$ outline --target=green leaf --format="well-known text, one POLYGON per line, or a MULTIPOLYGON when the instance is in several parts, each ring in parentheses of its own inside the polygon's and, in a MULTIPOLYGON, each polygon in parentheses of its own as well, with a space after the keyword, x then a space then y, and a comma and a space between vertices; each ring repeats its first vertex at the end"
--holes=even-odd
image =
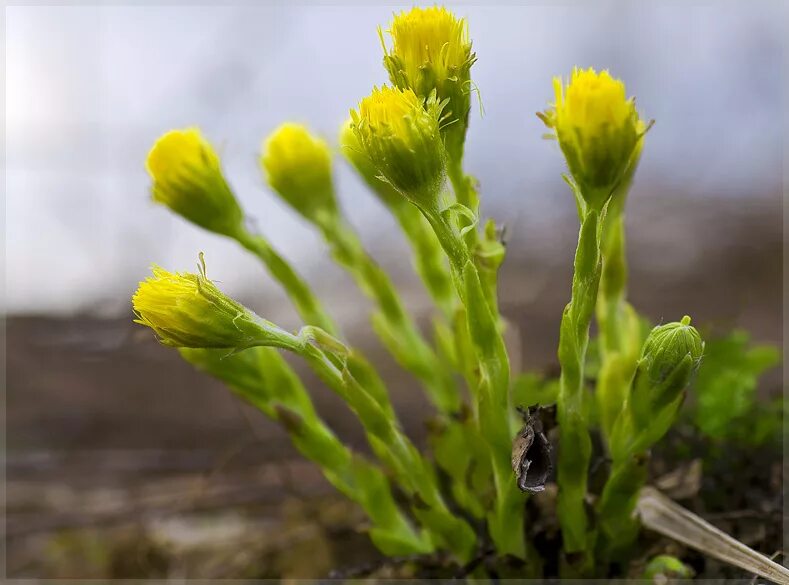
POLYGON ((752 420, 745 422, 746 417, 762 411, 756 403, 756 391, 760 377, 781 362, 778 348, 769 345, 751 346, 748 332, 737 330, 724 337, 713 340, 707 343, 703 360, 692 390, 698 400, 693 415, 698 428, 705 434, 716 439, 734 438, 741 435, 738 429, 745 423, 751 428, 762 426, 752 420))

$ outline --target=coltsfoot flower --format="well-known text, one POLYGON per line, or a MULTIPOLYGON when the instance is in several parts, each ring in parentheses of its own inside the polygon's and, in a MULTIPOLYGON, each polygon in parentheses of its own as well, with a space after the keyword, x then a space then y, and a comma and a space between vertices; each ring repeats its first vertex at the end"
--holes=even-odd
POLYGON ((440 132, 441 116, 445 102, 439 102, 434 93, 425 99, 418 97, 412 90, 383 86, 376 89, 359 103, 358 110, 351 110, 351 127, 362 151, 379 174, 404 196, 420 207, 433 209, 437 206, 439 193, 444 182, 446 171, 446 155, 440 132))
POLYGON ((567 162, 568 168, 586 203, 596 209, 601 209, 610 197, 640 153, 640 143, 649 126, 640 119, 633 98, 627 99, 624 82, 614 78, 606 71, 598 73, 592 68, 586 70, 575 68, 566 86, 559 77, 554 78, 555 101, 551 108, 538 115, 548 127, 552 128, 567 162))
POLYGON ((169 131, 156 141, 146 160, 146 168, 152 180, 152 198, 192 222, 210 231, 231 236, 237 232, 243 221, 243 213, 222 172, 219 157, 209 142, 205 139, 197 128, 169 131))
POLYGON ((467 21, 456 16, 443 7, 434 6, 427 8, 414 8, 396 15, 387 31, 392 39, 392 49, 388 48, 384 39, 384 32, 379 26, 379 34, 384 51, 384 63, 393 85, 402 89, 411 89, 420 97, 427 98, 434 90, 439 100, 450 100, 446 109, 447 122, 444 127, 452 136, 448 142, 449 155, 455 156, 454 148, 461 148, 468 122, 471 89, 470 70, 476 59, 468 33, 467 21))
POLYGON ((309 219, 316 220, 316 214, 323 212, 336 213, 336 201, 332 182, 331 153, 325 141, 311 134, 305 126, 293 123, 285 123, 275 130, 264 142, 260 162, 270 186, 290 205, 297 211, 309 219))
POLYGON ((141 282, 132 299, 133 308, 137 318, 135 322, 150 327, 162 343, 169 346, 188 348, 225 348, 238 350, 260 345, 282 345, 278 340, 283 332, 222 292, 206 277, 204 261, 201 254, 198 273, 173 273, 157 266, 152 267, 153 276, 141 282))

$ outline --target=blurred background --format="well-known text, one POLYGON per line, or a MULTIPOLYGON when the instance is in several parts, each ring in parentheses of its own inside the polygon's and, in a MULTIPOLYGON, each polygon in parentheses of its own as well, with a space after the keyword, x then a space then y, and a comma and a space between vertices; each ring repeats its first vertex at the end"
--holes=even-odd
MULTIPOLYGON (((410 380, 399 373, 368 329, 368 305, 347 276, 332 264, 317 234, 266 190, 256 161, 262 139, 285 119, 306 123, 332 143, 351 106, 386 78, 376 28, 403 6, 282 5, 187 7, 14 6, 6 8, 6 378, 7 568, 9 576, 74 577, 183 575, 218 576, 259 575, 317 576, 372 555, 364 535, 342 533, 354 546, 338 547, 333 529, 359 514, 334 496, 317 471, 299 459, 278 426, 240 403, 217 382, 198 374, 131 320, 130 296, 153 262, 172 270, 191 270, 203 250, 210 275, 222 288, 286 328, 300 325, 289 303, 256 262, 233 243, 200 230, 151 202, 143 162, 155 138, 168 129, 197 125, 218 148, 228 177, 249 216, 316 288, 354 342, 364 348, 389 379, 400 380, 395 401, 408 431, 421 441, 426 401, 410 380), (307 566, 297 551, 310 550, 307 566)), ((509 253, 501 275, 502 310, 520 332, 515 359, 521 369, 553 369, 561 311, 567 300, 577 225, 572 197, 561 179, 563 158, 535 114, 552 100, 551 76, 568 74, 573 65, 607 68, 625 81, 644 118, 655 118, 628 206, 631 301, 655 322, 675 320, 687 313, 707 332, 743 326, 757 341, 781 344, 782 161, 786 126, 785 62, 788 14, 785 3, 633 4, 598 2, 588 6, 450 6, 468 20, 478 60, 471 73, 482 98, 473 106, 465 166, 481 181, 482 211, 505 225, 509 253)), ((427 323, 431 306, 407 261, 407 248, 394 222, 339 158, 335 177, 343 208, 377 260, 392 273, 418 318, 427 323)), ((312 380, 318 407, 341 436, 364 449, 363 435, 350 415, 327 390, 312 380)))

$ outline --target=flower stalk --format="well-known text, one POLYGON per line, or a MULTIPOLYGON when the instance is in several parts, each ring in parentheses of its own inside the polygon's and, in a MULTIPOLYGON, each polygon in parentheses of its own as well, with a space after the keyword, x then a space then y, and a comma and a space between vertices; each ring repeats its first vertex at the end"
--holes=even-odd
POLYGON ((557 414, 561 431, 557 475, 559 489, 558 514, 562 529, 564 548, 570 553, 585 551, 588 545, 588 522, 585 502, 587 487, 587 473, 591 452, 591 443, 588 430, 585 401, 584 368, 589 337, 589 328, 594 311, 601 270, 600 240, 601 224, 601 211, 589 208, 582 219, 574 263, 574 270, 570 301, 564 310, 561 321, 558 357, 561 370, 559 392, 557 400, 557 414))
POLYGON ((242 229, 234 233, 234 239, 242 246, 258 258, 264 265, 271 276, 282 286, 304 322, 321 328, 333 334, 338 334, 338 328, 334 321, 325 309, 308 284, 277 251, 264 236, 242 229))
MULTIPOLYGON (((409 240, 413 249, 416 270, 422 279, 436 306, 442 310, 442 317, 434 320, 436 347, 441 360, 463 373, 472 388, 476 386, 476 376, 472 373, 473 361, 459 357, 454 337, 455 333, 450 326, 464 311, 459 304, 446 255, 436 234, 418 208, 412 204, 388 182, 382 178, 364 152, 354 131, 352 121, 347 121, 340 134, 340 143, 344 155, 372 190, 395 217, 409 240)), ((458 457, 457 453, 479 453, 480 446, 484 444, 477 427, 467 420, 464 413, 460 412, 458 416, 441 416, 431 421, 431 427, 436 431, 431 437, 435 459, 440 468, 450 476, 452 493, 456 502, 471 515, 478 518, 484 516, 483 495, 484 488, 479 483, 469 480, 472 463, 476 466, 478 475, 484 474, 479 461, 475 462, 473 457, 458 457)), ((461 329, 467 329, 464 322, 461 329)))
POLYGON ((345 223, 330 220, 320 225, 321 232, 332 250, 333 258, 355 278, 360 288, 375 301, 379 311, 373 315, 373 327, 381 340, 400 364, 420 381, 438 410, 443 413, 454 413, 460 409, 460 396, 450 370, 423 336, 403 305, 399 295, 389 277, 367 253, 355 233, 345 223))
POLYGON ((392 472, 412 500, 412 513, 436 540, 436 545, 451 551, 463 562, 468 561, 473 553, 476 537, 468 524, 449 510, 440 492, 434 472, 420 453, 402 431, 352 375, 347 367, 338 368, 322 350, 307 342, 298 352, 325 383, 346 401, 359 418, 366 431, 368 440, 373 450, 392 472))
MULTIPOLYGON (((640 142, 647 128, 638 116, 633 99, 627 99, 624 84, 605 71, 583 70, 575 68, 566 84, 559 78, 554 79, 555 101, 548 110, 538 115, 552 131, 565 157, 571 177, 565 177, 574 194, 581 224, 574 263, 571 298, 562 315, 558 356, 561 370, 557 409, 560 431, 560 445, 557 469, 559 496, 557 511, 562 529, 564 550, 569 553, 582 553, 577 563, 582 572, 589 570, 591 538, 586 506, 587 478, 591 450, 584 379, 584 370, 591 322, 595 312, 602 271, 601 243, 603 228, 611 197, 624 181, 640 151, 640 142)), ((610 275, 615 281, 617 263, 612 260, 610 275)))
POLYGON ((624 209, 626 200, 639 159, 643 141, 638 144, 634 159, 619 187, 615 190, 609 203, 603 227, 602 244, 603 265, 596 311, 599 335, 599 349, 600 365, 595 392, 600 423, 604 436, 609 439, 614 422, 619 413, 635 368, 643 337, 641 320, 627 300, 627 285, 628 275, 626 251, 625 216, 624 209))
POLYGON ((432 552, 433 546, 425 534, 418 533, 395 502, 389 480, 378 467, 348 448, 321 419, 315 410, 311 399, 299 378, 275 348, 255 347, 238 353, 228 354, 227 350, 189 349, 183 348, 179 350, 183 358, 199 369, 223 381, 238 395, 273 419, 280 422, 301 454, 319 467, 329 482, 347 497, 361 506, 371 521, 370 536, 377 547, 386 555, 422 554, 432 552))
POLYGON ((704 344, 695 328, 690 325, 690 318, 686 316, 681 321, 654 328, 645 341, 628 393, 613 427, 609 444, 612 460, 612 469, 598 504, 603 549, 609 557, 623 553, 629 548, 637 535, 638 524, 633 515, 640 491, 646 481, 646 466, 649 448, 662 438, 675 421, 684 398, 686 389, 701 360, 704 344))
POLYGON ((496 505, 488 516, 488 525, 492 538, 499 549, 522 558, 526 556, 527 548, 523 536, 523 497, 512 478, 510 455, 513 430, 510 423, 509 376, 509 359, 500 329, 498 316, 491 311, 480 276, 462 237, 454 224, 435 208, 419 208, 434 230, 450 261, 458 294, 465 308, 465 320, 461 323, 467 330, 477 368, 472 390, 478 429, 489 446, 496 498, 496 505))
POLYGON ((441 413, 458 412, 460 398, 450 370, 424 338, 404 306, 390 278, 365 250, 357 235, 343 220, 335 202, 328 159, 317 154, 309 155, 311 150, 323 153, 328 148, 309 134, 305 128, 286 125, 273 133, 266 141, 261 161, 270 185, 279 195, 319 229, 330 248, 334 259, 352 275, 363 292, 375 301, 378 311, 373 317, 374 329, 387 348, 402 366, 420 380, 429 396, 441 413), (298 184, 280 179, 280 175, 298 175, 306 173, 311 180, 298 184), (326 166, 320 173, 314 171, 317 164, 326 166), (314 199, 310 198, 312 191, 324 194, 314 199), (298 152, 304 152, 300 158, 298 152))

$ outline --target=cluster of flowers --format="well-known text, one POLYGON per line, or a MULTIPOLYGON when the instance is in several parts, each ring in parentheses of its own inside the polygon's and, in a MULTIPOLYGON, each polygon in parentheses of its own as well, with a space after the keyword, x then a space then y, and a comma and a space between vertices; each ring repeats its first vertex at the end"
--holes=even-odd
MULTIPOLYGON (((550 445, 533 421, 522 431, 513 403, 513 386, 496 295, 497 273, 505 254, 494 222, 479 224, 477 181, 464 173, 463 156, 471 102, 473 53, 466 22, 439 6, 397 14, 390 26, 391 47, 384 41, 384 64, 392 84, 376 88, 352 110, 339 135, 340 151, 397 219, 413 249, 414 264, 437 308, 432 341, 417 328, 390 280, 369 255, 343 217, 332 182, 332 154, 328 144, 301 125, 286 123, 265 140, 260 161, 267 183, 288 205, 319 230, 336 259, 354 278, 374 303, 373 328, 399 363, 418 380, 436 408, 430 457, 416 448, 401 430, 385 384, 361 352, 341 341, 342 334, 309 286, 260 234, 254 233, 223 173, 217 152, 196 128, 172 131, 159 138, 148 157, 153 199, 206 230, 232 238, 262 260, 272 277, 284 287, 306 324, 298 333, 287 332, 223 294, 207 277, 202 260, 199 273, 171 273, 157 266, 132 297, 138 322, 152 328, 162 343, 179 348, 185 359, 218 378, 284 426, 301 452, 321 467, 329 481, 368 512, 371 538, 384 553, 394 555, 446 551, 467 562, 479 547, 477 526, 484 526, 498 553, 520 557, 540 576, 540 560, 528 538, 523 492, 542 491, 550 469, 550 445), (298 353, 350 407, 364 426, 376 463, 347 448, 316 414, 308 393, 277 349, 298 353), (392 494, 391 483, 401 488, 409 514, 392 494), (449 494, 438 480, 437 468, 450 478, 449 494)), ((540 116, 560 146, 570 172, 566 179, 576 199, 580 224, 571 298, 562 316, 559 351, 561 375, 555 397, 560 435, 558 458, 559 516, 568 565, 576 574, 590 572, 595 554, 611 560, 628 548, 638 530, 631 513, 644 477, 645 453, 673 424, 689 380, 701 358, 704 344, 688 318, 649 330, 626 300, 623 207, 649 125, 641 119, 622 82, 602 71, 574 69, 568 81, 554 80, 555 102, 540 116), (589 522, 587 487, 592 425, 599 425, 613 463, 609 481, 596 503, 596 522, 589 522), (600 332, 601 366, 595 394, 588 393, 584 374, 590 325, 596 313, 600 332)))

